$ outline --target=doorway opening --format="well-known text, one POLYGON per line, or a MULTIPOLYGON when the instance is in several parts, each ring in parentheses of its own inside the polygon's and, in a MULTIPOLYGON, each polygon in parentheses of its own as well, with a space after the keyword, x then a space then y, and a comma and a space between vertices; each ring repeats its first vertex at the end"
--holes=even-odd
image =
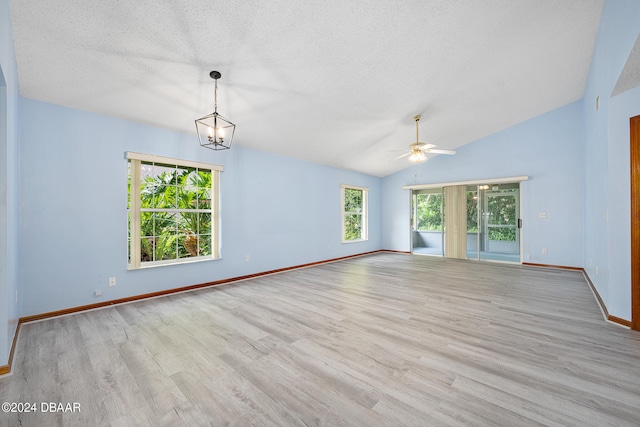
POLYGON ((630 155, 631 169, 630 173, 631 183, 631 287, 631 309, 632 315, 631 328, 640 331, 640 116, 635 116, 630 119, 630 155))

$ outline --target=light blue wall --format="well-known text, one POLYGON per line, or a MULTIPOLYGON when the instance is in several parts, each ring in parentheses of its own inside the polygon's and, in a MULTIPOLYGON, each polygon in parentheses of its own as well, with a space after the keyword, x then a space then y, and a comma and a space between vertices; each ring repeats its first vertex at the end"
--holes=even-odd
MULTIPOLYGON (((630 158, 630 137, 629 118, 640 114, 640 87, 611 98, 609 105, 609 141, 607 161, 609 174, 607 181, 608 207, 608 237, 607 248, 609 260, 608 282, 612 284, 611 291, 607 293, 607 306, 611 314, 630 320, 630 313, 620 309, 627 306, 630 311, 631 258, 630 199, 630 170, 629 166, 630 158)), ((593 272, 593 261, 589 269, 593 272)))
MULTIPOLYGON (((214 152, 200 147, 195 134, 179 133, 27 99, 21 99, 21 185, 20 264, 24 296, 23 316, 260 272, 380 249, 381 245, 380 192, 381 178, 374 177, 248 149, 235 145, 230 151, 214 152), (127 163, 124 156, 125 151, 131 151, 219 164, 225 168, 221 175, 221 220, 222 260, 133 271, 126 270, 127 256, 127 163), (341 244, 340 209, 340 184, 349 184, 369 188, 369 240, 365 242, 341 244), (117 286, 110 288, 106 285, 110 276, 117 277, 117 286), (94 290, 102 290, 103 297, 94 297, 94 290)), ((242 139, 242 124, 238 123, 236 138, 242 139)))
POLYGON ((530 179, 521 184, 521 216, 523 220, 523 253, 525 262, 577 267, 583 267, 583 205, 584 183, 583 164, 584 160, 582 118, 582 102, 576 102, 459 148, 454 156, 438 156, 428 161, 384 178, 382 185, 383 191, 383 248, 406 251, 410 251, 410 200, 409 191, 400 189, 405 185, 438 183, 528 175, 530 179), (539 212, 546 212, 546 219, 539 218, 539 212), (542 254, 542 248, 547 248, 547 254, 542 254))
POLYGON ((0 292, 0 365, 5 365, 8 360, 8 354, 15 332, 19 315, 19 307, 16 301, 16 293, 19 289, 18 264, 18 208, 19 204, 18 181, 18 104, 19 92, 12 29, 10 19, 8 0, 0 0, 0 67, 3 78, 0 78, 1 95, 7 102, 0 107, 0 292))
POLYGON ((629 118, 640 114, 640 92, 636 89, 613 98, 610 96, 640 31, 640 2, 633 0, 606 1, 604 8, 584 99, 585 146, 586 152, 584 181, 586 186, 584 211, 585 223, 585 243, 584 250, 585 268, 603 300, 610 314, 631 321, 630 245, 629 118), (598 95, 600 99, 600 107, 597 111, 595 106, 598 95))

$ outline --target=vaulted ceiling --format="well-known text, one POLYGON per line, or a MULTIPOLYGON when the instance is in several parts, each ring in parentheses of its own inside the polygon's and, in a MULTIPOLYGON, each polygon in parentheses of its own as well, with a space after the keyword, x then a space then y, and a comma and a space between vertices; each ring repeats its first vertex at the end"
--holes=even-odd
POLYGON ((420 140, 450 150, 577 100, 583 95, 604 0, 413 0, 401 1, 365 0, 174 1, 70 0, 10 0, 10 5, 21 94, 25 97, 191 133, 198 144, 193 120, 213 111, 213 82, 208 75, 211 70, 220 70, 218 111, 237 125, 234 144, 384 177, 409 166, 408 159, 392 160, 415 139, 413 115, 422 114, 420 140))

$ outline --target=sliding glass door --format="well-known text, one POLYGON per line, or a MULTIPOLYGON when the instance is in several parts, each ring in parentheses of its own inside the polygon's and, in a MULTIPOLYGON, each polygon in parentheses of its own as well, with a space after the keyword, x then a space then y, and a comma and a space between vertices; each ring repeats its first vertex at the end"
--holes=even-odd
POLYGON ((520 206, 521 182, 528 180, 527 176, 508 178, 502 178, 478 184, 480 180, 462 182, 408 186, 402 188, 412 190, 411 195, 412 199, 411 236, 413 253, 441 256, 451 258, 501 261, 506 262, 520 262, 521 233, 520 206))
POLYGON ((497 185, 479 185, 472 187, 468 187, 468 210, 467 214, 468 222, 469 243, 467 249, 467 258, 472 259, 480 259, 501 261, 520 262, 519 193, 519 182, 497 185))
POLYGON ((489 191, 485 193, 484 207, 484 239, 485 251, 489 253, 519 254, 518 210, 519 207, 518 192, 517 188, 508 190, 489 191))

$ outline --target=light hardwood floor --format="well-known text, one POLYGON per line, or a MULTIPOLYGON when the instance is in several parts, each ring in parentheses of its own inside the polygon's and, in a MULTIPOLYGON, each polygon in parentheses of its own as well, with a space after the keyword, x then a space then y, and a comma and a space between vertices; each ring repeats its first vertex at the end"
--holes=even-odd
POLYGON ((640 334, 605 322, 580 272, 396 254, 382 253, 172 296, 154 299, 23 325, 15 354, 14 375, 0 380, 0 401, 38 403, 37 414, 0 414, 1 424, 13 426, 256 425, 398 426, 481 425, 525 426, 529 425, 640 426, 640 334), (81 413, 41 413, 40 402, 80 402, 81 413))

